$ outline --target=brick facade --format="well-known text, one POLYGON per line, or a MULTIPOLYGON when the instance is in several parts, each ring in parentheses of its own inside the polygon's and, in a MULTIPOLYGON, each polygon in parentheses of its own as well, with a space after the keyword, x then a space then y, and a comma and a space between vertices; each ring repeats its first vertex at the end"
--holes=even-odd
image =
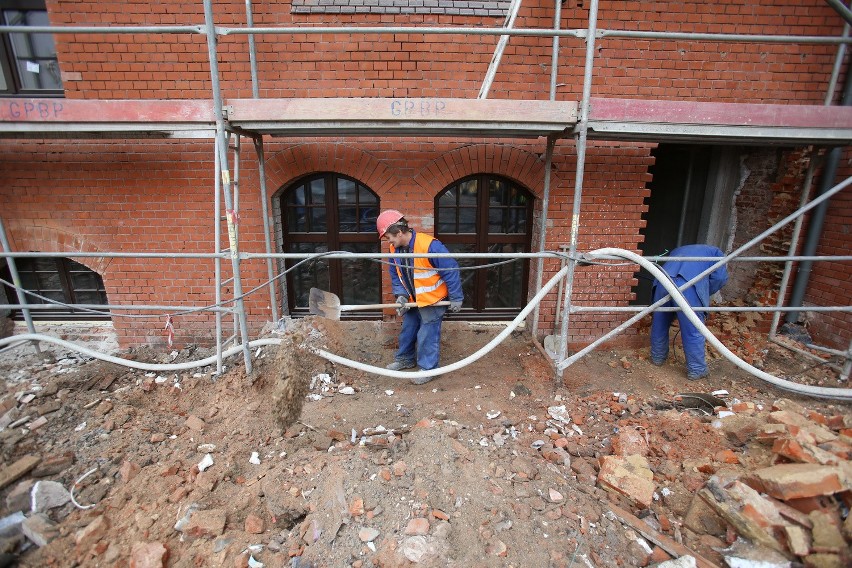
MULTIPOLYGON (((6 178, 0 191, 4 220, 15 250, 213 252, 213 150, 211 141, 130 141, 122 140, 0 141, 0 163, 6 178)), ((256 36, 261 97, 476 97, 496 44, 494 36, 314 34, 256 36)), ((597 44, 592 96, 733 102, 821 104, 837 50, 835 46, 694 42, 603 38, 597 44)), ((356 178, 381 196, 381 205, 407 211, 415 226, 431 231, 434 195, 462 176, 483 172, 510 177, 537 195, 536 218, 540 220, 545 140, 468 140, 437 138, 332 138, 267 140, 265 148, 269 198, 301 175, 330 170, 356 178)), ((55 35, 67 99, 210 99, 211 82, 204 35, 55 35)), ((600 29, 807 35, 841 35, 843 21, 823 0, 758 1, 601 3, 598 24, 600 29)), ((636 251, 642 237, 652 143, 594 142, 587 151, 579 241, 581 251, 610 245, 636 251)), ((213 260, 82 259, 103 276, 111 304, 213 304, 213 260)), ((202 2, 93 2, 47 0, 51 20, 54 25, 203 25, 202 2)), ((501 26, 504 18, 451 14, 305 14, 288 2, 253 2, 255 26, 370 25, 501 26)), ((552 40, 547 37, 513 37, 507 45, 490 98, 548 99, 552 40)), ((558 142, 554 156, 546 247, 550 251, 569 242, 576 156, 571 138, 558 142)), ((576 304, 625 304, 632 298, 633 266, 579 268, 573 298, 576 304)), ((264 251, 256 156, 247 143, 241 160, 241 250, 264 251)), ((251 98, 251 79, 246 35, 219 36, 220 73, 224 98, 251 98)), ((796 203, 778 197, 788 191, 797 196, 802 156, 785 150, 749 199, 764 199, 774 219, 796 203), (778 171, 790 169, 792 179, 772 185, 778 171)), ((585 46, 580 39, 561 39, 558 100, 580 100, 585 46)), ((115 319, 122 344, 164 343, 163 317, 141 320, 115 319)), ((572 342, 587 343, 626 319, 616 313, 571 316, 572 342)), ((823 248, 848 253, 849 197, 837 199, 823 248)), ((177 344, 211 340, 210 316, 185 315, 175 318, 177 344)), ((524 2, 516 22, 518 28, 551 28, 552 2, 524 2)), ((216 2, 217 26, 245 25, 244 2, 216 2)), ((269 317, 268 293, 260 292, 246 300, 252 328, 257 331, 269 317)), ((587 2, 565 3, 561 28, 586 28, 587 2)), ((249 290, 266 279, 266 261, 256 260, 243 264, 244 288, 249 290)), ((554 294, 544 301, 539 325, 545 334, 553 329, 554 294)), ((815 289, 836 287, 831 267, 815 278, 815 289)), ((557 261, 545 262, 545 280, 559 269, 557 261)), ((849 319, 836 337, 849 337, 849 319)), ((745 214, 749 207, 745 193, 738 202, 745 214)), ((767 290, 778 276, 767 274, 767 290)), ((843 273, 848 289, 848 262, 843 273)), ((231 266, 223 261, 225 278, 231 266)))

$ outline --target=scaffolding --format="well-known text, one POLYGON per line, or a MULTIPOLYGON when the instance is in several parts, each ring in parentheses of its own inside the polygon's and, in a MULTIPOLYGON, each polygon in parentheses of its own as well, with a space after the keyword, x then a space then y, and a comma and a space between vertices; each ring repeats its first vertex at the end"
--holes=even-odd
MULTIPOLYGON (((0 138, 69 138, 212 139, 214 150, 215 251, 203 254, 155 253, 73 252, 74 257, 196 258, 213 259, 215 268, 215 306, 90 306, 113 310, 190 311, 206 309, 216 313, 216 371, 222 372, 222 316, 231 315, 235 330, 231 337, 242 352, 247 372, 252 368, 240 262, 257 257, 266 260, 272 321, 279 319, 275 285, 275 261, 312 258, 309 254, 274 253, 271 246, 264 158, 264 136, 335 136, 529 138, 546 140, 542 206, 536 252, 527 254, 458 254, 456 258, 527 258, 536 260, 534 294, 541 290, 545 258, 563 259, 566 275, 559 289, 559 304, 556 311, 560 342, 556 381, 570 363, 656 307, 572 306, 583 190, 586 148, 589 140, 701 143, 712 142, 746 145, 845 146, 852 142, 852 108, 831 105, 849 37, 849 9, 839 3, 828 2, 847 22, 842 37, 662 32, 598 29, 598 0, 591 0, 587 28, 560 29, 560 0, 555 1, 554 27, 519 29, 513 26, 521 1, 513 1, 505 27, 348 26, 254 27, 251 0, 246 1, 246 27, 224 27, 215 25, 211 0, 204 0, 204 25, 188 26, 0 26, 0 34, 23 33, 81 34, 198 34, 206 36, 212 91, 210 100, 104 100, 14 99, 0 100, 0 138), (489 35, 500 39, 478 99, 390 99, 386 98, 260 99, 255 40, 257 35, 341 34, 489 35), (781 105, 645 100, 592 97, 596 41, 605 38, 700 41, 774 44, 787 43, 834 45, 838 47, 824 105, 781 105), (553 38, 549 100, 496 100, 486 98, 506 41, 517 36, 553 38), (576 169, 569 242, 559 254, 545 251, 553 153, 558 141, 572 138, 576 146, 576 169), (239 158, 243 136, 251 139, 257 155, 265 254, 240 252, 239 231, 239 158), (221 92, 217 38, 231 35, 248 35, 253 99, 224 99, 221 92), (571 358, 566 356, 570 314, 595 311, 638 311, 635 316, 571 358), (582 94, 579 102, 555 100, 561 38, 586 42, 582 94), (225 284, 233 284, 232 308, 224 307, 220 291, 225 284), (232 279, 223 282, 221 261, 231 261, 232 279), (227 243, 222 243, 221 222, 227 226, 227 243)), ((792 243, 786 257, 742 257, 738 260, 786 262, 776 307, 732 308, 776 312, 770 336, 776 335, 779 314, 803 309, 782 305, 793 261, 852 260, 848 257, 796 256, 802 215, 847 186, 840 184, 809 204, 811 174, 803 187, 800 209, 785 222, 797 220, 792 243)), ((11 250, 0 218, 1 256, 6 259, 18 289, 14 258, 68 256, 65 252, 24 253, 11 250)), ((34 330, 30 311, 36 309, 19 290, 18 304, 0 304, 0 308, 21 309, 31 334, 34 330)), ((337 252, 324 258, 381 258, 387 256, 337 252)), ((532 315, 532 338, 539 339, 539 309, 537 304, 532 315)), ((848 359, 843 372, 848 379, 852 350, 844 352, 825 350, 848 359)), ((852 311, 851 306, 824 306, 813 311, 852 311)), ((726 263, 746 250, 742 247, 726 259, 726 263)), ((767 233, 748 243, 758 243, 767 233)))

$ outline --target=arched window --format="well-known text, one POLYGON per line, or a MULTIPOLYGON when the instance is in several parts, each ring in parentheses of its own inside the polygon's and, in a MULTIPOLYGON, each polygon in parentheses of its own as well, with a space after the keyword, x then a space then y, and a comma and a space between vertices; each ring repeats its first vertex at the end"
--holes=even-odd
MULTIPOLYGON (((436 236, 453 252, 490 252, 513 253, 530 252, 532 218, 534 198, 532 193, 509 179, 487 174, 479 174, 464 178, 445 188, 435 199, 436 236)), ((465 317, 480 316, 485 319, 508 319, 514 317, 526 304, 529 263, 527 259, 478 270, 462 271, 462 278, 465 297, 465 317), (473 313, 468 312, 468 307, 472 308, 473 313)), ((486 264, 496 261, 481 259, 459 259, 462 267, 486 264)))
MULTIPOLYGON (((315 253, 333 251, 344 251, 362 253, 379 253, 381 244, 376 233, 376 221, 379 205, 378 195, 355 179, 330 172, 325 172, 302 178, 286 189, 281 196, 283 251, 293 253, 315 253)), ((304 263, 287 275, 287 292, 291 315, 304 315, 308 313, 309 288, 315 287, 338 295, 343 305, 381 303, 381 265, 366 259, 340 260, 321 259, 304 263)), ((348 312, 353 317, 376 317, 378 312, 348 312)), ((294 266, 298 261, 287 260, 287 268, 294 266)))
MULTIPOLYGON (((73 260, 66 258, 36 258, 29 257, 15 259, 15 265, 23 288, 48 299, 65 304, 107 304, 107 297, 101 276, 87 267, 73 260)), ((55 304, 55 309, 37 309, 30 312, 33 319, 78 319, 93 320, 110 319, 110 315, 100 315, 55 304)), ((4 284, 6 298, 9 304, 19 304, 15 289, 4 284)), ((11 276, 6 262, 0 261, 0 276, 7 282, 11 282, 11 276)), ((27 304, 46 304, 51 302, 26 294, 27 304)), ((23 314, 17 309, 12 316, 20 320, 23 314)))

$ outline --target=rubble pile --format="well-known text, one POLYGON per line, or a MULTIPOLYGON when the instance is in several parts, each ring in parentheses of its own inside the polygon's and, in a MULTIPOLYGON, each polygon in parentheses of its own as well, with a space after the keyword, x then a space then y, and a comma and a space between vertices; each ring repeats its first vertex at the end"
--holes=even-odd
MULTIPOLYGON (((152 568, 205 566, 234 568, 350 566, 356 568, 423 566, 660 566, 829 567, 850 565, 852 418, 849 405, 786 399, 715 361, 716 380, 731 391, 681 392, 686 383, 678 366, 653 367, 642 353, 602 353, 571 369, 577 390, 554 389, 548 363, 522 335, 514 335, 492 355, 504 364, 485 361, 422 386, 292 357, 294 352, 254 352, 255 375, 248 378, 238 364, 217 377, 212 369, 168 374, 146 373, 80 359, 5 368, 5 390, 0 390, 0 563, 57 567, 88 566, 152 568), (286 425, 276 392, 284 376, 294 381, 286 425)), ((355 333, 348 327, 307 322, 298 334, 320 333, 315 342, 345 354, 341 335, 365 338, 346 347, 378 364, 394 355, 375 351, 376 336, 355 333)), ((481 334, 451 330, 450 357, 474 351, 483 341, 481 334)))

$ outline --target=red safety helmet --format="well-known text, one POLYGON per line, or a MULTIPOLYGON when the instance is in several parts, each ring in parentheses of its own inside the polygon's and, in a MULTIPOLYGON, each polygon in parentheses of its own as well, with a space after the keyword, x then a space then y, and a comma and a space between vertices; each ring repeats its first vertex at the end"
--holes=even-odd
POLYGON ((404 217, 402 213, 396 210, 386 210, 379 215, 376 222, 377 226, 377 231, 381 239, 387 231, 389 227, 403 219, 404 217))

